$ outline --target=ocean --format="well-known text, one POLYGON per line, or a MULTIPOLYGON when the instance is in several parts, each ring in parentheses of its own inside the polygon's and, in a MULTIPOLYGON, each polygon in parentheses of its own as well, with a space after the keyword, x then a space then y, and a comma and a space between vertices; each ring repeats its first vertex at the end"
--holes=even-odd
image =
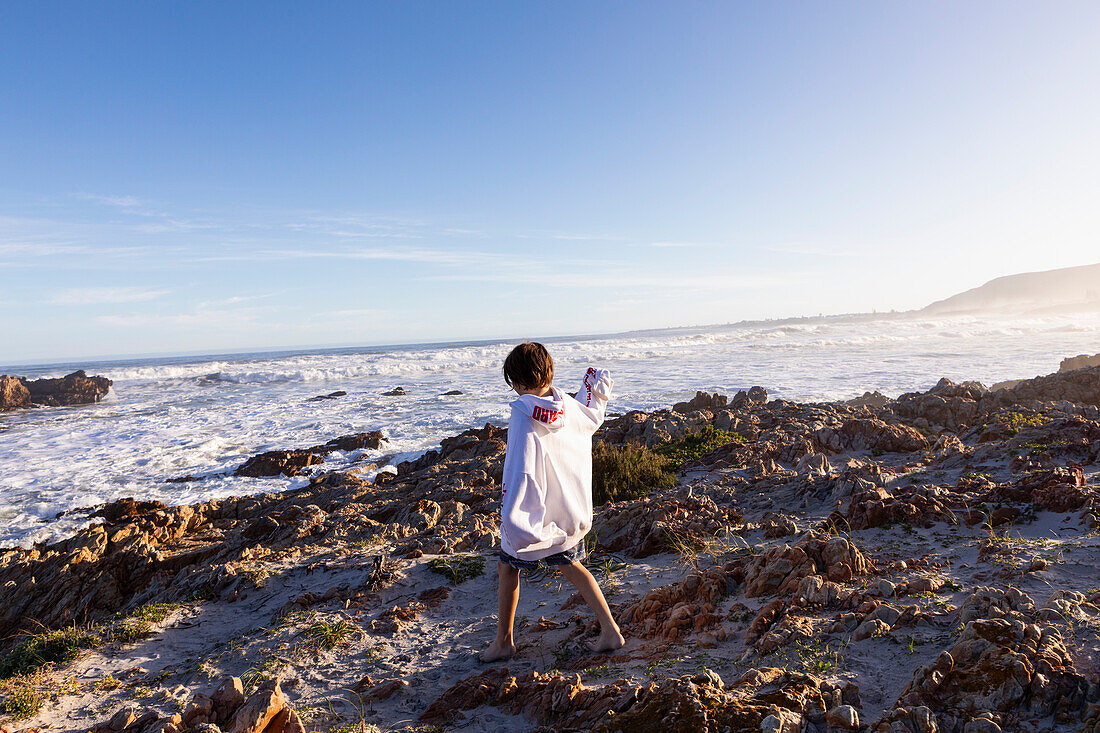
MULTIPOLYGON (((477 342, 142 359, 0 368, 0 373, 52 378, 80 368, 115 380, 110 394, 100 404, 0 413, 0 546, 26 546, 63 537, 88 522, 86 513, 72 512, 126 496, 175 504, 301 486, 309 477, 259 479, 225 476, 255 452, 315 445, 341 435, 379 429, 390 439, 378 451, 330 455, 318 470, 331 470, 367 458, 410 459, 439 444, 442 438, 491 422, 505 425, 511 396, 499 370, 514 341, 477 342), (189 474, 208 478, 190 483, 166 483, 167 479, 189 474), (309 398, 339 390, 348 395, 312 403, 309 398), (401 386, 406 396, 382 395, 401 386)), ((668 406, 701 390, 728 394, 760 384, 774 397, 802 401, 842 400, 876 389, 889 396, 930 387, 941 377, 992 382, 1055 372, 1062 357, 1100 352, 1100 314, 1029 317, 961 317, 928 319, 892 316, 832 317, 639 332, 607 336, 544 339, 556 363, 556 385, 574 392, 588 365, 609 368, 615 381, 611 413, 668 406)))

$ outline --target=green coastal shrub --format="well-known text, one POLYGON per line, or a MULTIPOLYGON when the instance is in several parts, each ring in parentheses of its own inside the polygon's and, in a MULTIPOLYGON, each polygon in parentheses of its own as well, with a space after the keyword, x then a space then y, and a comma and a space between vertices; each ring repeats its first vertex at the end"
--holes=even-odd
POLYGON ((139 618, 127 618, 115 625, 111 630, 111 639, 116 642, 127 644, 139 641, 151 635, 152 631, 150 622, 139 618))
POLYGON ((678 440, 668 442, 654 448, 653 452, 667 460, 670 468, 678 468, 690 461, 695 460, 721 446, 733 442, 743 442, 743 438, 739 435, 715 428, 713 425, 705 425, 699 433, 689 434, 678 440))
POLYGON ((43 700, 31 687, 21 686, 10 691, 5 699, 0 704, 0 712, 8 715, 17 720, 33 717, 40 711, 43 705, 43 700))
POLYGON ((55 664, 64 663, 76 658, 83 649, 96 647, 102 645, 102 639, 89 631, 75 626, 34 635, 18 645, 0 660, 0 680, 34 671, 47 664, 55 664))
POLYGON ((647 494, 656 489, 670 488, 677 484, 676 476, 669 468, 668 459, 645 447, 629 445, 612 445, 600 442, 593 446, 593 503, 598 506, 610 502, 634 499, 647 494))
POLYGON ((731 442, 743 442, 743 437, 706 425, 701 431, 650 449, 633 445, 614 445, 598 442, 593 445, 593 503, 598 506, 609 502, 635 499, 657 489, 670 488, 678 483, 674 472, 687 463, 731 442))

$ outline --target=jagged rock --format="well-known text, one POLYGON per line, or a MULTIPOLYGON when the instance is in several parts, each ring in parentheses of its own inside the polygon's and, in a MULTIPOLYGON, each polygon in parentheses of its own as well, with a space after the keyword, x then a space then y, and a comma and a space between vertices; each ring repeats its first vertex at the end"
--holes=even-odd
POLYGON ((31 396, 29 391, 22 381, 16 377, 5 375, 0 375, 0 411, 31 407, 31 396))
POLYGON ((432 703, 420 717, 420 722, 446 725, 456 721, 461 711, 489 704, 559 730, 584 730, 596 733, 717 733, 724 730, 759 731, 767 718, 776 717, 797 732, 804 719, 819 718, 823 724, 830 708, 839 705, 840 689, 809 675, 786 672, 775 668, 750 669, 727 687, 714 672, 655 681, 639 687, 622 680, 600 687, 586 687, 578 675, 527 673, 519 678, 508 675, 508 669, 489 670, 459 681, 432 703))
POLYGON ((1020 619, 1033 617, 1036 610, 1035 605, 1030 596, 1016 588, 1010 587, 1004 589, 979 586, 975 588, 959 607, 957 612, 960 624, 982 619, 999 618, 1020 619))
POLYGON ((234 472, 235 476, 264 477, 282 475, 290 477, 298 475, 305 468, 325 462, 323 455, 318 455, 306 450, 295 450, 291 451, 269 451, 251 457, 234 472))
POLYGON ((888 635, 891 629, 890 625, 879 619, 871 619, 864 622, 858 626, 852 635, 852 641, 861 641, 872 637, 888 635))
MULTIPOLYGON (((1026 624, 1019 620, 979 619, 967 623, 954 646, 948 651, 942 652, 934 663, 920 668, 898 698, 895 708, 925 707, 935 715, 936 729, 953 730, 978 717, 987 717, 998 725, 1023 718, 1038 720, 1056 713, 1062 721, 1083 720, 1089 686, 1088 680, 1075 669, 1070 655, 1056 629, 1044 624, 1026 624)), ((888 713, 885 721, 897 717, 888 713)))
POLYGON ((768 391, 764 388, 760 386, 752 386, 747 393, 747 399, 748 401, 760 404, 766 403, 768 398, 768 391))
POLYGON ((1076 356, 1063 359, 1060 363, 1058 373, 1064 373, 1084 368, 1100 366, 1100 354, 1090 355, 1081 354, 1076 356))
POLYGON ((163 717, 152 709, 138 717, 134 708, 123 708, 109 720, 94 727, 92 733, 183 733, 186 729, 206 733, 220 733, 224 729, 226 733, 306 733, 298 715, 289 705, 283 695, 277 678, 264 681, 254 693, 246 698, 240 680, 234 677, 224 678, 212 695, 196 693, 184 707, 185 713, 163 717))
POLYGON ((694 398, 689 401, 676 403, 672 408, 674 412, 685 414, 691 412, 702 410, 708 410, 715 411, 725 407, 727 403, 727 398, 723 395, 716 393, 712 395, 705 392, 699 391, 694 398))
POLYGON ((1100 367, 1092 366, 1066 372, 1047 375, 1023 381, 1011 389, 1000 391, 991 395, 989 400, 991 408, 996 405, 1012 405, 1031 401, 1042 402, 1065 402, 1083 405, 1100 406, 1100 367))
POLYGON ((635 444, 651 447, 700 432, 706 426, 714 423, 714 413, 708 410, 696 410, 685 414, 667 410, 660 410, 650 413, 632 411, 620 417, 606 422, 595 435, 594 439, 614 444, 635 444))
POLYGON ((934 486, 910 485, 890 491, 880 486, 868 486, 854 495, 848 505, 844 517, 839 517, 840 523, 846 523, 853 531, 895 524, 908 523, 912 525, 926 527, 938 521, 951 521, 956 514, 943 502, 947 498, 945 490, 934 486))
POLYGON ((365 448, 377 450, 386 439, 379 430, 369 432, 343 436, 310 448, 285 451, 269 451, 252 456, 233 473, 237 476, 262 477, 281 475, 290 477, 298 475, 304 468, 323 463, 327 454, 337 451, 348 452, 365 448))
POLYGON ((621 614, 622 621, 635 629, 633 633, 646 638, 659 637, 673 642, 690 633, 697 633, 721 621, 716 606, 719 600, 727 594, 735 584, 726 568, 713 567, 691 574, 682 581, 652 589, 639 601, 627 607, 621 614))
POLYGON ((877 418, 858 418, 846 421, 840 428, 822 428, 815 434, 815 438, 822 449, 837 453, 864 450, 904 453, 922 450, 928 447, 928 443, 924 436, 916 430, 905 425, 889 424, 877 418))
POLYGON ((455 390, 450 390, 442 394, 442 396, 456 396, 464 394, 461 390, 453 389, 455 390))
POLYGON ((306 400, 308 402, 317 402, 335 399, 347 395, 347 391, 336 391, 323 395, 312 397, 306 400))
POLYGON ((900 396, 895 404, 891 406, 894 412, 901 417, 912 419, 922 419, 928 424, 941 426, 945 428, 955 430, 972 424, 981 410, 979 403, 989 391, 979 382, 967 382, 957 384, 943 377, 930 391, 922 393, 907 393, 900 396))
POLYGON ((867 391, 861 396, 847 401, 843 404, 853 407, 860 407, 881 408, 893 401, 876 390, 875 392, 867 391))
POLYGON ((1027 471, 1008 484, 997 486, 993 493, 998 498, 1012 501, 1029 502, 1048 510, 1058 512, 1069 512, 1083 507, 1094 495, 1093 487, 1087 487, 1083 471, 1080 467, 1055 467, 1050 469, 1027 471))
POLYGON ((771 539, 792 535, 798 532, 798 526, 794 518, 789 515, 778 512, 773 512, 769 511, 764 514, 760 523, 764 531, 764 537, 771 539))
POLYGON ((21 379, 28 391, 32 402, 36 404, 51 406, 60 406, 97 403, 108 393, 113 381, 101 376, 88 377, 82 369, 60 378, 29 380, 21 379))
POLYGON ((771 595, 786 595, 794 592, 802 579, 810 575, 822 575, 834 582, 846 582, 856 575, 864 574, 872 570, 873 565, 856 546, 844 537, 827 537, 817 532, 809 532, 794 545, 785 545, 774 547, 751 561, 742 574, 747 598, 771 595))
POLYGON ((271 679, 262 683, 256 691, 244 701, 224 728, 225 733, 275 733, 283 728, 290 713, 287 703, 281 691, 278 679, 271 679))
POLYGON ((826 722, 833 726, 846 730, 859 730, 859 716, 857 711, 852 705, 842 705, 828 711, 826 715, 826 722))
POLYGON ((1044 620, 1071 624, 1092 622, 1092 617, 1100 615, 1100 608, 1095 603, 1091 603, 1083 593, 1065 589, 1061 589, 1056 591, 1038 612, 1038 617, 1044 620))
POLYGON ((386 392, 382 393, 383 396, 405 396, 406 394, 405 390, 401 387, 396 387, 386 392))
POLYGON ((593 534, 598 537, 599 545, 610 552, 625 552, 637 559, 670 550, 670 537, 685 537, 690 542, 713 537, 724 529, 741 524, 744 519, 733 509, 716 503, 711 497, 681 490, 675 492, 642 497, 634 500, 606 505, 594 519, 593 534))
POLYGON ((227 723, 246 700, 243 690, 243 685, 240 679, 235 677, 228 677, 223 679, 211 696, 211 701, 213 716, 212 722, 227 723))

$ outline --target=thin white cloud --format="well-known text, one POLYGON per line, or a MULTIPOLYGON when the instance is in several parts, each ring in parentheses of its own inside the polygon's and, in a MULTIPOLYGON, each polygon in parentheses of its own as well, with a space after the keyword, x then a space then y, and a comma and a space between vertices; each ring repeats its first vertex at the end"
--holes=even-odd
POLYGON ((270 261, 308 259, 330 259, 396 261, 457 265, 485 264, 499 258, 491 253, 470 250, 466 251, 450 251, 433 249, 405 247, 383 248, 351 248, 331 250, 288 249, 272 250, 260 250, 228 255, 214 255, 196 258, 192 261, 270 261))
POLYGON ((126 195, 100 195, 81 192, 73 194, 76 198, 118 208, 129 209, 133 209, 143 206, 144 202, 134 196, 126 195))
POLYGON ((626 239, 618 236, 596 235, 577 233, 545 232, 524 232, 511 235, 517 238, 524 239, 575 241, 598 241, 603 242, 626 241, 626 239))
POLYGON ((284 289, 276 292, 245 296, 233 296, 228 298, 212 301, 206 301, 199 303, 198 308, 200 310, 214 308, 218 308, 272 298, 286 293, 290 291, 284 289))
POLYGON ((652 247, 665 248, 683 248, 706 247, 713 246, 713 243, 707 242, 677 241, 659 241, 650 243, 652 247))
POLYGON ((73 288, 57 292, 42 301, 44 305, 78 306, 142 302, 152 300, 167 294, 169 290, 156 290, 139 287, 92 287, 88 288, 73 288))
POLYGON ((104 325, 124 328, 147 327, 199 327, 225 330, 255 321, 255 315, 246 311, 206 310, 196 310, 195 312, 174 314, 140 314, 123 316, 117 315, 108 315, 98 316, 95 320, 104 325))
POLYGON ((638 274, 617 272, 612 269, 597 270, 590 273, 560 273, 536 270, 513 272, 484 272, 431 276, 420 279, 426 280, 468 282, 530 283, 547 288, 564 289, 591 289, 603 292, 614 289, 660 292, 671 290, 686 291, 701 291, 768 288, 788 286, 799 278, 798 274, 770 275, 739 274, 735 275, 716 274, 680 276, 661 274, 638 274))
POLYGON ((828 245, 792 244, 788 245, 773 245, 760 247, 762 250, 784 254, 790 254, 806 256, 829 257, 857 257, 859 253, 851 250, 830 248, 828 245))

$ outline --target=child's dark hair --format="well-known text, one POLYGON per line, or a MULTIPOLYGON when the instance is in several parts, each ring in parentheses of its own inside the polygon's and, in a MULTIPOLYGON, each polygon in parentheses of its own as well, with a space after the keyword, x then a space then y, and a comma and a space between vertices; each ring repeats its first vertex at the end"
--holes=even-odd
POLYGON ((548 352, 542 344, 535 342, 525 342, 515 347, 504 360, 503 371, 504 379, 509 386, 515 386, 528 389, 537 389, 551 385, 554 369, 553 361, 548 352))

